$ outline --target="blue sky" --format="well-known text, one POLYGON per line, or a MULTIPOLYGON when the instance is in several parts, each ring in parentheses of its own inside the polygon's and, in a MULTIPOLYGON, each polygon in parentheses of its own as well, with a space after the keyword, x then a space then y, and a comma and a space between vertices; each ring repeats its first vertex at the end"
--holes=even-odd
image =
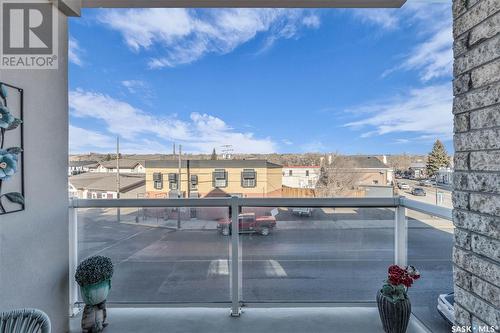
POLYGON ((81 18, 70 18, 70 149, 72 153, 113 151, 116 134, 121 137, 123 151, 129 153, 151 153, 170 152, 173 141, 183 145, 185 151, 208 153, 224 144, 231 144, 236 152, 252 153, 287 152, 336 152, 350 154, 426 153, 431 149, 433 141, 439 137, 452 152, 452 101, 451 74, 452 60, 451 9, 449 4, 409 2, 401 9, 319 9, 315 10, 245 9, 190 10, 184 9, 156 9, 84 10, 81 18))

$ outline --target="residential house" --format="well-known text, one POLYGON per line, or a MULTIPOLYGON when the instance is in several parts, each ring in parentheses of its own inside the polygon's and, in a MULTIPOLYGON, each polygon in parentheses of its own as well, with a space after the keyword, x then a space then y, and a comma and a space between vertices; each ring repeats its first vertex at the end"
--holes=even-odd
MULTIPOLYGON (((68 186, 69 196, 81 199, 114 199, 118 198, 117 186, 118 186, 116 174, 106 173, 85 173, 69 177, 68 186)), ((120 174, 120 198, 124 198, 135 199, 143 196, 145 191, 145 174, 120 174)))
POLYGON ((392 173, 393 169, 386 164, 380 159, 374 156, 354 155, 350 156, 337 156, 332 162, 331 168, 332 168, 338 172, 351 176, 354 181, 357 185, 390 185, 392 180, 392 173))
POLYGON ((292 188, 301 188, 314 189, 319 178, 320 177, 321 169, 319 166, 287 166, 283 167, 282 176, 282 185, 292 188))
POLYGON ((72 175, 81 174, 79 173, 89 172, 89 170, 97 165, 97 161, 69 161, 68 166, 68 176, 72 175))
MULTIPOLYGON (((119 163, 120 173, 134 173, 145 174, 145 162, 137 160, 129 159, 119 159, 119 163)), ((109 161, 102 161, 96 164, 89 169, 90 172, 101 173, 113 173, 117 172, 117 160, 111 160, 109 161)))
POLYGON ((181 161, 180 177, 178 161, 172 160, 147 160, 146 165, 146 195, 151 198, 160 197, 177 197, 179 191, 182 197, 216 197, 224 196, 257 197, 280 197, 282 186, 282 166, 263 160, 185 160, 181 161))
POLYGON ((412 178, 418 179, 427 177, 426 176, 426 165, 425 163, 421 161, 416 161, 418 162, 413 162, 410 164, 409 171, 409 177, 412 178))
POLYGON ((453 169, 448 167, 440 167, 436 176, 436 181, 439 183, 447 185, 451 185, 453 181, 453 169))

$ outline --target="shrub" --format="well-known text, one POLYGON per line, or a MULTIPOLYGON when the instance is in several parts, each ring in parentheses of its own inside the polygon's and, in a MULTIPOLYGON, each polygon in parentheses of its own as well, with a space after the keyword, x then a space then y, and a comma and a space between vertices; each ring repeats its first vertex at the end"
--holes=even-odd
POLYGON ((82 286, 93 284, 110 279, 113 274, 113 265, 111 259, 107 257, 103 256, 92 256, 82 261, 78 266, 76 271, 75 278, 78 284, 82 286))

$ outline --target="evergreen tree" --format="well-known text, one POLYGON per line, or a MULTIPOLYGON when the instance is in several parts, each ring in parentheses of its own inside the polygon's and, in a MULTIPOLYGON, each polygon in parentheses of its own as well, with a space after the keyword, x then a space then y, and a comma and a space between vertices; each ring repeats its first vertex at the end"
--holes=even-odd
POLYGON ((449 167, 449 157, 443 144, 440 140, 436 140, 434 144, 431 152, 429 153, 427 162, 426 169, 428 176, 432 176, 436 175, 440 167, 449 167))
POLYGON ((217 160, 217 154, 215 149, 214 147, 211 155, 211 160, 217 160))
POLYGON ((105 159, 105 161, 111 161, 112 158, 110 154, 108 153, 105 159))

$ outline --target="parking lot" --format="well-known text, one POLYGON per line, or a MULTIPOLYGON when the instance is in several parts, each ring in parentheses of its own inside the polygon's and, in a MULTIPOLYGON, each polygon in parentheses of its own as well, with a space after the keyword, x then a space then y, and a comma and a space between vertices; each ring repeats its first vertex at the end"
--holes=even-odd
MULTIPOLYGON (((390 209, 316 209, 311 217, 295 217, 287 208, 280 208, 276 229, 268 236, 249 234, 241 235, 242 249, 243 301, 247 303, 258 302, 373 302, 377 291, 386 277, 387 266, 392 264, 394 255, 393 234, 394 212, 390 209)), ((151 303, 174 302, 226 302, 230 300, 229 277, 229 237, 223 236, 216 231, 216 221, 191 219, 181 221, 182 230, 177 230, 167 225, 175 225, 176 221, 158 221, 158 225, 137 223, 137 210, 122 211, 121 223, 116 221, 115 209, 89 209, 79 211, 79 258, 95 254, 107 255, 112 258, 116 269, 109 301, 151 303)), ((435 310, 437 294, 449 292, 452 287, 452 271, 451 256, 453 229, 450 222, 411 212, 408 237, 409 263, 421 269, 422 277, 410 291, 414 313, 435 331, 448 332, 449 328, 435 310)))

